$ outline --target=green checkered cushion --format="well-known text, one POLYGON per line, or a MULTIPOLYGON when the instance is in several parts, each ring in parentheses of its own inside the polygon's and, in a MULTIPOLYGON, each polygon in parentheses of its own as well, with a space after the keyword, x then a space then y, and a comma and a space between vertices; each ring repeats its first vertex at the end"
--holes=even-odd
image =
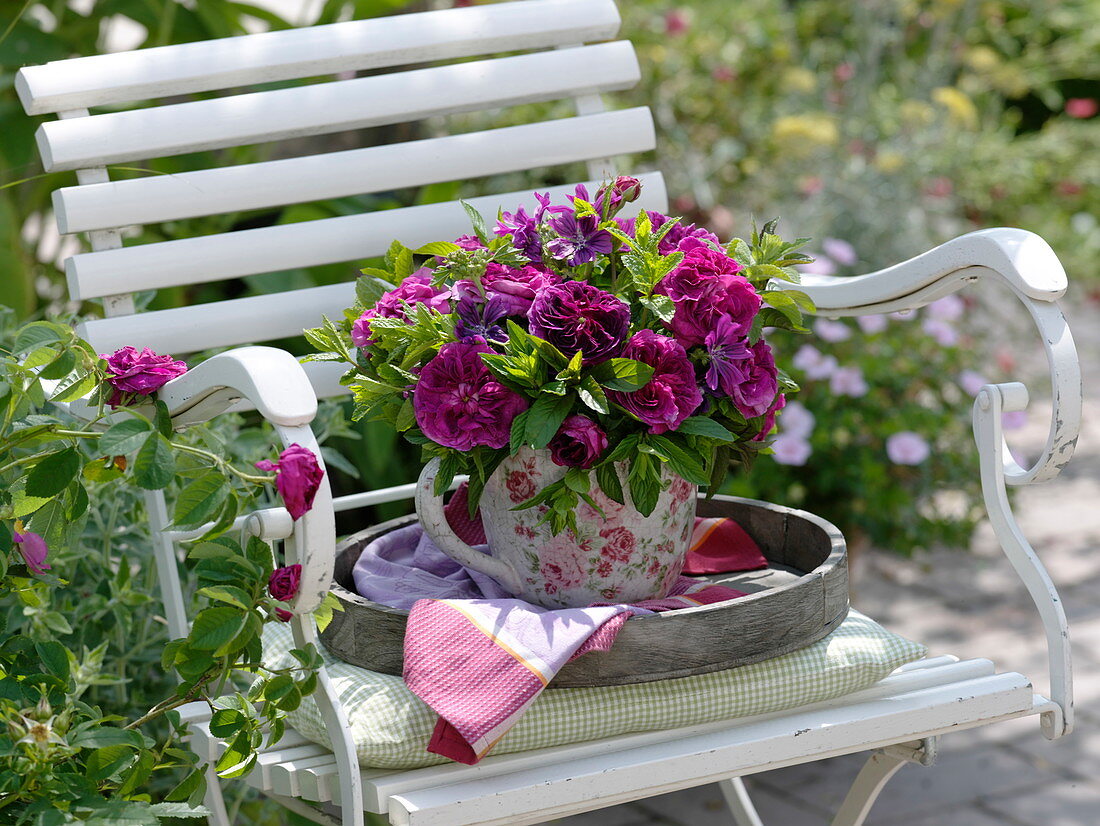
MULTIPOLYGON (((546 690, 494 749, 493 754, 509 753, 631 733, 680 727, 782 710, 829 699, 870 686, 901 665, 925 656, 925 647, 893 634, 854 610, 838 628, 818 642, 779 657, 728 670, 684 678, 621 686, 546 690)), ((424 750, 438 716, 407 689, 400 677, 371 672, 336 659, 322 649, 328 670, 348 716, 361 765, 383 768, 414 768, 449 762, 424 750)), ((272 669, 294 665, 288 650, 294 647, 289 627, 270 623, 264 630, 265 659, 272 669)), ((287 721, 307 739, 329 746, 328 734, 314 700, 308 697, 287 721)))

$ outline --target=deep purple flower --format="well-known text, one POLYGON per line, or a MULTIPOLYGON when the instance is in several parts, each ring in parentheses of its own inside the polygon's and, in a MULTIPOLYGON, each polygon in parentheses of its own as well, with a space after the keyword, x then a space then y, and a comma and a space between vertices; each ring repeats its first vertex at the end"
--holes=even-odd
POLYGON ((682 345, 673 339, 646 329, 635 334, 623 349, 622 356, 636 360, 653 367, 652 377, 646 385, 633 392, 609 391, 609 397, 649 426, 649 432, 658 434, 675 429, 699 407, 702 401, 702 394, 696 382, 694 369, 682 345))
POLYGON ((502 342, 507 340, 507 334, 499 322, 508 316, 507 307, 503 299, 495 294, 486 301, 479 301, 475 294, 464 294, 456 303, 455 314, 459 317, 454 330, 459 338, 481 337, 487 340, 502 342))
POLYGON ((279 601, 288 602, 296 596, 299 590, 302 567, 299 563, 275 569, 269 578, 268 591, 273 598, 279 601))
POLYGON ((686 347, 703 344, 708 334, 715 330, 720 318, 727 317, 739 335, 747 335, 762 304, 760 296, 747 279, 737 274, 742 267, 729 256, 705 247, 696 247, 688 251, 679 265, 659 282, 655 291, 672 299, 675 305, 675 315, 669 326, 678 341, 686 347))
MULTIPOLYGON (((548 210, 556 216, 547 222, 558 236, 547 243, 547 248, 554 257, 560 260, 565 260, 568 265, 575 266, 594 261, 599 254, 607 254, 611 252, 613 244, 612 236, 606 231, 599 229, 600 218, 592 215, 577 217, 575 204, 574 207, 552 207, 548 210)), ((569 196, 574 202, 578 199, 589 201, 588 193, 584 185, 577 185, 575 196, 569 196)))
POLYGON ((449 298, 451 292, 432 286, 432 270, 422 267, 405 278, 400 285, 382 295, 373 307, 368 309, 352 324, 351 337, 354 344, 359 347, 369 346, 373 341, 371 337, 370 322, 375 317, 397 318, 408 321, 408 308, 413 305, 424 304, 430 308, 444 314, 451 313, 449 298))
POLYGON ((559 466, 589 469, 596 463, 609 444, 606 433, 591 419, 583 415, 575 414, 566 418, 548 446, 551 453, 551 460, 559 466))
POLYGON ((597 193, 594 205, 599 214, 605 217, 612 216, 618 212, 625 203, 636 201, 641 191, 641 183, 637 178, 629 176, 618 176, 613 182, 600 188, 597 193))
POLYGON ((256 467, 262 470, 276 473, 276 487, 292 519, 296 520, 310 510, 324 474, 314 453, 308 449, 295 443, 281 451, 278 462, 263 460, 256 463, 256 467))
POLYGON ((20 533, 16 531, 13 535, 13 539, 27 567, 34 573, 40 575, 51 569, 50 565, 46 563, 48 552, 48 547, 44 539, 38 534, 29 531, 20 533))
POLYGON ((109 373, 106 381, 114 388, 108 403, 113 408, 126 403, 136 396, 146 396, 153 393, 171 380, 185 373, 188 369, 185 362, 173 359, 170 355, 159 355, 147 347, 138 352, 133 346, 124 346, 110 355, 100 354, 100 358, 106 360, 109 373))
POLYGON ((734 388, 746 379, 743 364, 751 355, 747 338, 728 316, 721 316, 715 327, 705 338, 705 344, 710 361, 706 374, 706 384, 712 390, 719 390, 727 396, 732 396, 734 388))
POLYGON ((494 352, 483 340, 467 339, 445 344, 436 356, 422 368, 419 381, 413 393, 413 403, 417 422, 426 436, 438 444, 465 451, 481 445, 500 449, 509 443, 512 419, 529 406, 527 400, 498 381, 485 364, 480 354, 494 352))
POLYGON ((569 281, 562 284, 549 286, 539 291, 528 313, 530 333, 551 342, 568 357, 581 350, 585 366, 601 362, 615 355, 625 340, 630 325, 630 308, 626 303, 611 294, 584 282, 569 281))
POLYGON ((514 213, 502 213, 500 218, 493 231, 498 237, 511 234, 513 246, 533 262, 542 262, 542 243, 539 228, 550 201, 549 193, 537 193, 533 195, 540 204, 534 216, 529 215, 521 204, 514 213))
POLYGON ((750 347, 751 358, 742 363, 742 369, 746 378, 735 387, 730 395, 738 409, 747 418, 757 417, 767 414, 775 402, 778 391, 777 369, 770 346, 762 339, 750 347))

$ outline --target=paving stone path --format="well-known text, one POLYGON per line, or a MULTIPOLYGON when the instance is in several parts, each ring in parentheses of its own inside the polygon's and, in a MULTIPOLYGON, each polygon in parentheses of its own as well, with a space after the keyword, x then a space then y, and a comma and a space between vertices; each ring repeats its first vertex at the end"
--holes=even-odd
MULTIPOLYGON (((1100 307, 1068 307, 1085 375, 1085 423, 1073 462, 1058 479, 1020 492, 1015 507, 1020 523, 1059 588, 1070 621, 1074 660, 1076 727, 1071 735, 1053 743, 1042 738, 1036 716, 941 737, 938 760, 933 767, 906 766, 890 782, 867 818, 870 826, 1100 826, 1100 307)), ((853 604, 894 631, 927 644, 932 654, 993 657, 1001 669, 1034 674, 1039 692, 1044 690, 1046 659, 1041 623, 987 524, 978 530, 970 554, 944 550, 908 560, 882 551, 869 551, 859 559, 853 577, 853 604)), ((765 826, 826 826, 867 754, 856 754, 754 775, 745 779, 765 826)), ((732 826, 717 786, 710 785, 552 822, 560 826, 732 826)), ((1019 438, 1023 444, 1042 444, 1047 423, 1033 420, 1019 438)))

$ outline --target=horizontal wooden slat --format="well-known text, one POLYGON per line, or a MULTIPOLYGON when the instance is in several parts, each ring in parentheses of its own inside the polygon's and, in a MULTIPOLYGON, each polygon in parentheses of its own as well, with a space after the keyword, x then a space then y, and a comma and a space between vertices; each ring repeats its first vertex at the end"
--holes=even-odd
POLYGON ((656 146, 652 117, 647 108, 631 109, 410 142, 230 167, 63 188, 54 192, 54 206, 60 232, 71 233, 247 210, 487 176, 502 173, 647 151, 656 146))
MULTIPOLYGON (((65 262, 71 297, 77 300, 134 291, 206 282, 227 278, 360 259, 382 254, 395 238, 414 248, 432 240, 451 239, 469 231, 468 218, 458 202, 448 202, 220 234, 75 255, 65 262)), ((519 203, 535 205, 530 192, 517 192, 474 199, 485 214, 495 216, 498 206, 510 211, 519 203)), ((667 200, 660 173, 643 174, 643 203, 652 209, 664 209, 667 200)), ((553 187, 549 189, 559 202, 573 187, 553 187)))
POLYGON ((641 77, 633 48, 627 40, 610 43, 485 60, 340 81, 49 122, 41 125, 35 135, 46 171, 74 169, 362 128, 444 115, 630 88, 641 77))
POLYGON ((16 89, 27 113, 32 115, 284 80, 513 51, 589 42, 613 37, 619 28, 619 15, 612 0, 527 0, 523 1, 388 17, 65 60, 22 69, 16 77, 16 89))
MULTIPOLYGON (((101 256, 121 256, 98 270, 100 290, 107 286, 109 292, 131 291, 167 285, 160 280, 160 268, 169 271, 172 285, 210 280, 210 267, 218 264, 220 274, 213 277, 228 277, 230 265, 240 271, 232 274, 263 272, 331 261, 349 261, 379 254, 395 236, 411 246, 468 232, 468 220, 459 203, 451 202, 241 232, 75 256, 86 260, 101 256), (112 265, 120 275, 111 279, 112 265), (126 252, 143 256, 129 259, 126 252), (159 248, 151 258, 146 251, 159 248)), ((81 332, 101 353, 129 345, 177 354, 299 335, 303 328, 317 324, 322 314, 336 316, 354 301, 354 285, 348 283, 88 321, 80 326, 81 332)), ((662 176, 656 172, 641 177, 645 185, 641 199, 633 207, 665 210, 667 205, 662 176)), ((494 214, 499 206, 510 209, 519 203, 534 204, 530 193, 514 192, 471 199, 471 203, 485 214, 494 214)), ((559 202, 573 186, 548 189, 559 202)))

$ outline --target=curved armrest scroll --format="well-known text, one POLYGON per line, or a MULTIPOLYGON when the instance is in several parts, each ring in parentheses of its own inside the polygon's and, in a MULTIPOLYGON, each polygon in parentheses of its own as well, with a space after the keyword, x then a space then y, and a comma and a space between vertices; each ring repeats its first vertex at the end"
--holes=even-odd
POLYGON ((166 384, 157 395, 166 403, 176 427, 208 420, 242 399, 248 399, 266 419, 277 425, 291 427, 308 424, 318 412, 316 395, 303 368, 296 358, 284 350, 261 345, 234 349, 214 356, 198 364, 183 375, 166 384))

